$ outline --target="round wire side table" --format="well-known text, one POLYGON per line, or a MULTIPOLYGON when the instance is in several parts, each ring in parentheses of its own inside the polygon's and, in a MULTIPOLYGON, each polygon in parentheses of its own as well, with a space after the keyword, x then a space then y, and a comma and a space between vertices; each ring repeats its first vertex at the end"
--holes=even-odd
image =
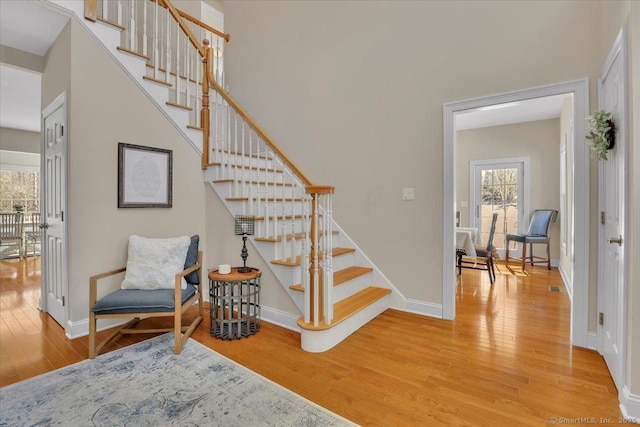
POLYGON ((255 334, 260 329, 260 284, 261 270, 253 268, 247 273, 239 273, 238 267, 234 267, 229 274, 220 274, 217 269, 209 272, 209 292, 211 308, 210 313, 210 332, 213 337, 227 340, 238 339, 255 334))

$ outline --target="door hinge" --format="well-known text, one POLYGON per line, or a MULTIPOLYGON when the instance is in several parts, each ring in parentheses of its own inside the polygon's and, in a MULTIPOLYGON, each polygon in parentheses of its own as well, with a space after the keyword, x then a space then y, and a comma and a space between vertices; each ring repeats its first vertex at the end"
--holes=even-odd
POLYGON ((600 312, 599 315, 599 325, 601 325, 601 327, 604 323, 604 313, 600 312))
POLYGON ((61 211, 61 221, 64 222, 64 211, 61 211))
POLYGON ((62 305, 64 308, 65 304, 65 296, 62 296, 62 305))
POLYGON ((605 225, 605 212, 603 211, 601 211, 600 216, 600 221, 602 225, 605 225))

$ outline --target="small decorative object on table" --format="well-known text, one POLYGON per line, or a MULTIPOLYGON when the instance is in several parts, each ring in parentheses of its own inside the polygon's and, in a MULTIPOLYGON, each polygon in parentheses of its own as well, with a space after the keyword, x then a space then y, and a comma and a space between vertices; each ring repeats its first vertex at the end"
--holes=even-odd
POLYGON ((607 152, 615 146, 615 126, 612 119, 612 113, 603 111, 599 111, 587 117, 588 133, 585 137, 589 142, 588 143, 593 156, 597 156, 602 159, 607 160, 607 152))
POLYGON ((246 260, 248 256, 248 251, 246 247, 246 241, 248 235, 254 235, 254 231, 255 217, 247 215, 237 215, 235 218, 235 235, 243 235, 243 246, 241 252, 241 257, 243 261, 243 267, 239 267, 238 270, 241 273, 248 273, 252 271, 251 268, 246 266, 246 260))
POLYGON ((210 301, 211 305, 210 316, 210 332, 213 337, 227 340, 244 338, 254 334, 260 329, 260 283, 261 271, 257 269, 248 267, 251 272, 241 273, 239 267, 232 267, 230 273, 222 273, 218 270, 211 271, 208 275, 210 283, 210 301))

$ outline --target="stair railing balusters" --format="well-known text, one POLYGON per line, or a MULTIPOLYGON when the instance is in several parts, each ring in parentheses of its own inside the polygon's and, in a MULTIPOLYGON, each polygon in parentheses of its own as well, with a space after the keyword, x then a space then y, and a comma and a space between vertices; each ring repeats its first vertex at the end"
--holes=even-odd
MULTIPOLYGON (((210 103, 209 98, 209 90, 203 91, 202 98, 202 108, 200 111, 200 125, 203 130, 203 152, 201 162, 202 171, 206 169, 209 162, 209 141, 211 136, 210 133, 210 114, 209 107, 210 103)), ((208 68, 210 51, 207 48, 205 56, 203 59, 203 67, 204 71, 203 76, 203 86, 208 86, 208 74, 206 71, 208 68)), ((203 42, 204 46, 208 48, 208 40, 204 39, 203 42)), ((217 100, 214 104, 214 111, 217 111, 217 100)), ((217 122, 216 124, 216 136, 217 134, 217 122)), ((217 94, 215 94, 215 98, 217 99, 217 94)), ((216 151, 217 149, 217 140, 216 142, 216 151)))
POLYGON ((116 16, 116 21, 118 25, 122 26, 123 24, 123 10, 122 1, 120 0, 117 1, 116 16))
POLYGON ((165 32, 166 32, 165 36, 166 40, 165 47, 165 82, 170 84, 171 61, 170 38, 171 36, 170 13, 167 9, 166 14, 166 21, 165 32))
MULTIPOLYGON (((297 261, 296 260, 296 250, 295 252, 296 244, 296 220, 295 222, 296 209, 295 208, 298 202, 297 203, 295 195, 296 181, 295 177, 292 172, 291 175, 292 182, 291 189, 291 198, 292 214, 291 229, 290 252, 293 262, 297 261)), ((301 222, 302 220, 302 215, 303 211, 302 204, 300 204, 301 211, 300 214, 301 222)), ((282 187, 283 194, 284 196, 286 188, 282 187)))
POLYGON ((148 49, 147 42, 148 44, 147 31, 147 6, 148 2, 146 1, 144 2, 143 3, 143 18, 142 33, 142 37, 143 55, 147 56, 148 49))
POLYGON ((281 245, 282 260, 286 260, 290 258, 287 249, 287 237, 286 235, 287 223, 286 200, 284 192, 286 177, 287 170, 284 164, 282 164, 283 172, 281 178, 281 183, 283 191, 281 204, 282 212, 281 230, 280 234, 281 236, 280 247, 281 245))
POLYGON ((244 169, 240 169, 240 165, 238 165, 237 156, 238 151, 237 124, 238 117, 236 112, 234 110, 234 135, 233 140, 234 144, 233 149, 233 154, 230 153, 230 157, 233 156, 234 172, 235 189, 233 197, 239 197, 239 192, 238 190, 239 184, 238 184, 241 180, 241 176, 244 169))
POLYGON ((176 25, 175 32, 176 30, 175 43, 175 73, 176 77, 175 78, 176 82, 175 87, 175 104, 182 105, 180 100, 181 90, 181 82, 182 80, 180 74, 180 36, 182 32, 180 31, 180 27, 176 25))
MULTIPOLYGON (((241 168, 242 166, 241 180, 242 184, 240 189, 241 191, 240 197, 245 198, 245 186, 247 181, 246 176, 250 169, 250 158, 248 159, 249 163, 247 170, 247 159, 245 156, 245 130, 244 121, 241 121, 240 125, 241 127, 241 168)), ((247 212, 245 209, 244 213, 246 216, 247 212)), ((246 207, 248 208, 248 204, 246 207)))
MULTIPOLYGON (((252 139, 252 135, 251 128, 249 128, 248 137, 248 146, 249 164, 250 166, 248 174, 247 190, 249 203, 248 212, 249 215, 254 215, 254 204, 255 202, 253 192, 253 166, 252 139)), ((243 128, 243 134, 244 132, 244 126, 243 128)))
POLYGON ((129 24, 128 28, 129 40, 129 49, 135 52, 135 39, 136 31, 135 8, 135 2, 131 0, 129 10, 129 24))
POLYGON ((159 17, 160 7, 156 2, 156 7, 154 7, 154 22, 153 41, 152 39, 153 47, 153 78, 158 79, 160 59, 159 36, 159 17))

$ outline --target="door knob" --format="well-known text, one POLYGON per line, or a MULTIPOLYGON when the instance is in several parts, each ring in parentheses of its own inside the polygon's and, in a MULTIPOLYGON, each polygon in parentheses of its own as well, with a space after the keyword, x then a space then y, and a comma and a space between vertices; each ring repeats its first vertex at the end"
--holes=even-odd
POLYGON ((47 223, 43 223, 39 225, 39 228, 42 229, 46 229, 48 228, 48 224, 47 223))
POLYGON ((608 243, 613 244, 617 243, 620 246, 622 246, 623 240, 622 236, 617 237, 619 238, 612 237, 614 238, 609 238, 607 241, 608 243))

